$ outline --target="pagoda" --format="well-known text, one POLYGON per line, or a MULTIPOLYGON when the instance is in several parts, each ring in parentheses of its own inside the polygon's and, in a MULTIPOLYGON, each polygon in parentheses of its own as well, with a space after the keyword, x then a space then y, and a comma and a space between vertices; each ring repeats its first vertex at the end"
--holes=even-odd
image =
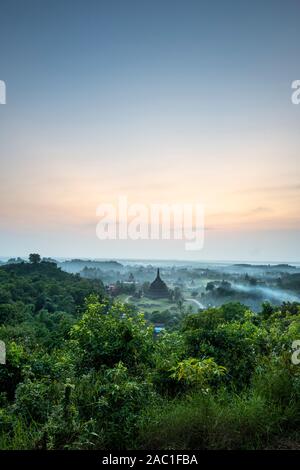
POLYGON ((149 296, 153 298, 165 298, 169 296, 169 293, 168 288, 166 284, 161 278, 159 269, 157 269, 157 275, 154 281, 150 284, 149 291, 149 296))

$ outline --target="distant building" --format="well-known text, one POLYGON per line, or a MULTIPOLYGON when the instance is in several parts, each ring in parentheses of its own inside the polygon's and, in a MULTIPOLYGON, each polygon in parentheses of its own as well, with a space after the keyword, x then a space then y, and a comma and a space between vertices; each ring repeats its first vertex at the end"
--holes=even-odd
POLYGON ((165 330, 165 326, 164 323, 155 323, 154 326, 154 335, 158 335, 160 333, 165 330))
POLYGON ((155 279, 150 285, 149 289, 149 293, 148 295, 153 298, 166 298, 170 295, 169 294, 168 288, 165 282, 160 278, 160 273, 158 268, 157 271, 157 275, 155 279))

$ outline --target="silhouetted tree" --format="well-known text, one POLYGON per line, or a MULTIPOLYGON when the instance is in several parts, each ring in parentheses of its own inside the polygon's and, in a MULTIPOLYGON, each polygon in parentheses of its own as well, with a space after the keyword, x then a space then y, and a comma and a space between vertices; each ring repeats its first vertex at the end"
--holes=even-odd
POLYGON ((41 262, 41 258, 39 254, 33 253, 29 255, 29 259, 30 263, 35 264, 37 264, 41 262))

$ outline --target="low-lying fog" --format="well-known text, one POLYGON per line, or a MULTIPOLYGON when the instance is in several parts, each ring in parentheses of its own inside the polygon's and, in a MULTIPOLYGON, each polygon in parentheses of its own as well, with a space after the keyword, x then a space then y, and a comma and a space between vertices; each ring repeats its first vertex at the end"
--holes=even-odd
POLYGON ((66 260, 58 263, 61 268, 70 272, 78 273, 84 277, 101 279, 105 285, 113 285, 117 283, 134 283, 134 288, 143 294, 146 284, 153 281, 158 267, 162 278, 170 289, 180 290, 183 299, 195 299, 194 304, 207 307, 220 305, 225 302, 238 301, 247 305, 255 311, 260 311, 262 302, 267 301, 278 306, 284 302, 300 302, 300 265, 278 264, 214 263, 185 262, 181 261, 134 260, 66 260))

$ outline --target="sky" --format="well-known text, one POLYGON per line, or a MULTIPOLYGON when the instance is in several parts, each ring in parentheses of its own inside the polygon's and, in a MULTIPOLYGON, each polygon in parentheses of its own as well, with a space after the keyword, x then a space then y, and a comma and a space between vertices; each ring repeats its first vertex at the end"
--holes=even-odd
POLYGON ((7 103, 0 106, 0 256, 26 256, 32 251, 47 256, 101 258, 136 258, 214 260, 276 261, 299 262, 300 206, 300 107, 291 103, 291 82, 300 78, 299 31, 299 0, 233 1, 153 0, 149 1, 93 0, 0 0, 0 80, 6 81, 7 103), (205 209, 205 235, 203 250, 187 252, 182 240, 99 240, 96 235, 97 207, 102 203, 116 203, 120 195, 126 195, 129 202, 150 205, 157 202, 203 204, 205 209))

